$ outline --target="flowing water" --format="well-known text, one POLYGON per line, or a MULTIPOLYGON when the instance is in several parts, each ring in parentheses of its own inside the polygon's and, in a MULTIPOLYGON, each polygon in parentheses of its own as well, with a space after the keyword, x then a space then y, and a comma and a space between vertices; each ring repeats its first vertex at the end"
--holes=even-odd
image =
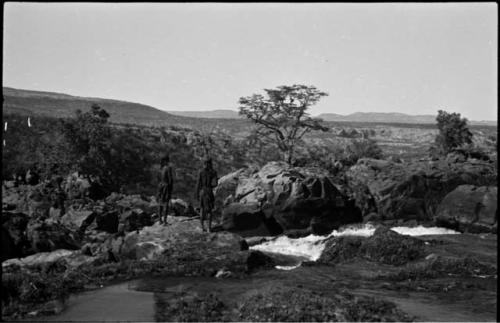
MULTIPOLYGON (((276 253, 300 257, 312 261, 316 261, 320 256, 325 246, 326 240, 331 237, 350 236, 356 236, 369 237, 375 232, 376 227, 369 224, 358 226, 349 226, 340 231, 335 230, 327 236, 310 235, 302 238, 293 239, 285 236, 280 236, 276 238, 267 240, 266 242, 250 247, 250 249, 266 252, 276 253)), ((395 227, 390 229, 401 234, 413 236, 432 235, 438 235, 459 234, 459 232, 439 227, 428 227, 418 226, 416 227, 395 227)))

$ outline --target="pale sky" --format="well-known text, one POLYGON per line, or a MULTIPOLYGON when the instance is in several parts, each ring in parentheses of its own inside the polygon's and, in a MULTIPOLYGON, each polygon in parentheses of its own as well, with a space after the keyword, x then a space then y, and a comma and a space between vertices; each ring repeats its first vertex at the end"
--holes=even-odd
POLYGON ((188 110, 237 109, 238 98, 281 85, 301 84, 312 85, 330 94, 311 109, 311 113, 398 112, 410 114, 437 114, 438 109, 461 113, 471 120, 497 120, 497 38, 498 20, 496 3, 455 3, 402 4, 270 3, 225 3, 120 3, 25 3, 9 2, 4 7, 4 47, 3 85, 16 88, 66 93, 72 95, 107 98, 142 103, 164 110, 188 110))

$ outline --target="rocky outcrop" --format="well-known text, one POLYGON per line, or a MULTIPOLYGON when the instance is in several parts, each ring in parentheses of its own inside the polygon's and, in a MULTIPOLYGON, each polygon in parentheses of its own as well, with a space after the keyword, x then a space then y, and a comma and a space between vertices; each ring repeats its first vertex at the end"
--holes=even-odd
POLYGON ((310 228, 310 231, 316 234, 323 234, 327 233, 343 224, 361 221, 361 215, 353 203, 335 187, 327 176, 327 171, 317 168, 288 167, 286 163, 276 162, 270 162, 259 170, 240 170, 222 178, 216 190, 216 204, 222 205, 222 213, 224 228, 238 233, 256 228, 262 225, 269 232, 279 232, 291 230, 310 228))
POLYGON ((80 243, 78 234, 59 223, 49 219, 44 221, 32 220, 28 223, 26 230, 26 236, 30 243, 33 252, 47 252, 59 249, 66 249, 75 250, 80 248, 80 243))
POLYGON ((186 217, 175 217, 167 227, 157 223, 151 226, 145 227, 141 230, 128 233, 123 236, 109 235, 100 237, 96 236, 94 240, 88 242, 82 249, 81 253, 109 261, 128 261, 165 262, 169 268, 174 268, 181 273, 190 273, 190 275, 208 275, 213 276, 220 270, 224 268, 230 271, 242 273, 265 267, 273 267, 274 263, 272 259, 260 252, 250 251, 246 242, 241 236, 227 232, 210 233, 202 232, 199 222, 186 217))
POLYGON ((479 187, 471 185, 461 185, 444 197, 437 209, 435 220, 437 224, 463 231, 475 233, 482 232, 496 232, 497 218, 497 186, 483 186, 479 187))
POLYGON ((2 268, 6 268, 12 266, 17 266, 21 267, 28 266, 44 266, 59 261, 63 261, 69 266, 75 268, 83 264, 90 263, 96 259, 95 257, 86 256, 79 251, 75 250, 58 249, 54 251, 48 252, 42 252, 31 255, 26 257, 20 258, 10 259, 2 263, 2 268))
POLYGON ((427 221, 432 220, 438 206, 444 197, 460 185, 466 184, 477 185, 491 185, 496 182, 497 177, 495 164, 471 159, 464 162, 451 163, 445 160, 424 160, 401 164, 384 160, 366 159, 358 160, 356 165, 351 167, 346 174, 349 186, 353 191, 354 198, 365 216, 373 212, 378 213, 382 220, 389 220, 398 219, 409 220, 413 219, 427 221))
POLYGON ((232 251, 233 252, 248 248, 244 239, 236 235, 229 233, 208 234, 201 231, 198 222, 181 220, 188 220, 188 218, 180 219, 168 226, 163 226, 157 223, 152 226, 145 227, 138 232, 130 232, 123 237, 113 238, 105 243, 117 257, 121 257, 140 260, 152 260, 165 253, 178 257, 182 257, 183 253, 189 250, 200 254, 204 253, 209 254, 220 252, 232 251))

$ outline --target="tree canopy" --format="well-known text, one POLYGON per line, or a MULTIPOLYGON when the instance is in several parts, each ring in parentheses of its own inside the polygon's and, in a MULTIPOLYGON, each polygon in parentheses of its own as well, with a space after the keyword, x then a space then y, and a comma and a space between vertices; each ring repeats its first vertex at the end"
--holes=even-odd
POLYGON ((439 132, 436 137, 435 142, 439 150, 445 154, 465 144, 472 144, 472 135, 467 126, 467 118, 461 118, 460 113, 449 113, 443 110, 439 110, 436 119, 439 132))
POLYGON ((245 116, 257 125, 256 131, 258 135, 266 137, 275 142, 289 164, 293 162, 294 153, 295 149, 305 134, 313 130, 328 131, 329 129, 322 124, 322 120, 318 118, 312 118, 307 112, 308 108, 315 104, 323 97, 329 94, 321 91, 314 86, 298 85, 290 86, 279 86, 275 89, 265 89, 267 97, 257 94, 239 99, 240 109, 239 114, 245 116))

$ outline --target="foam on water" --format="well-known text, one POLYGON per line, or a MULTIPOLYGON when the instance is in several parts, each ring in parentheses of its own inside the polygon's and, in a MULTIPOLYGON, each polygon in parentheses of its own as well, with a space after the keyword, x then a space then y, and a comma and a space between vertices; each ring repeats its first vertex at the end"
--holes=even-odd
POLYGON ((266 252, 270 252, 283 254, 305 258, 309 260, 317 260, 323 251, 324 245, 323 241, 326 237, 311 235, 307 236, 307 237, 292 239, 285 236, 281 236, 275 239, 250 247, 250 249, 266 252))
POLYGON ((461 233, 450 229, 449 229, 438 227, 428 227, 419 226, 415 227, 394 227, 390 229, 400 234, 413 236, 430 235, 438 235, 459 234, 461 233))
POLYGON ((281 265, 275 266, 276 269, 285 270, 292 270, 296 268, 300 267, 301 264, 299 262, 299 264, 292 266, 279 266, 281 265))
MULTIPOLYGON (((295 239, 282 236, 276 238, 254 246, 250 247, 250 249, 259 251, 277 253, 305 258, 310 261, 316 261, 321 255, 325 247, 325 242, 328 237, 354 236, 371 237, 377 228, 369 223, 364 225, 357 225, 346 227, 340 231, 334 230, 327 236, 310 235, 305 237, 295 239)), ((458 232, 448 229, 436 227, 425 227, 421 226, 413 227, 404 227, 403 226, 390 228, 400 234, 413 236, 443 234, 460 234, 458 232)), ((278 269, 289 270, 295 266, 277 266, 278 269)))
POLYGON ((275 239, 264 242, 264 243, 252 246, 250 249, 268 252, 279 253, 294 256, 303 257, 311 261, 316 261, 320 256, 325 246, 325 240, 330 237, 335 236, 358 236, 369 237, 374 233, 375 227, 369 224, 361 226, 357 226, 348 227, 340 231, 335 230, 327 236, 310 235, 305 237, 293 239, 285 236, 281 236, 275 239))

